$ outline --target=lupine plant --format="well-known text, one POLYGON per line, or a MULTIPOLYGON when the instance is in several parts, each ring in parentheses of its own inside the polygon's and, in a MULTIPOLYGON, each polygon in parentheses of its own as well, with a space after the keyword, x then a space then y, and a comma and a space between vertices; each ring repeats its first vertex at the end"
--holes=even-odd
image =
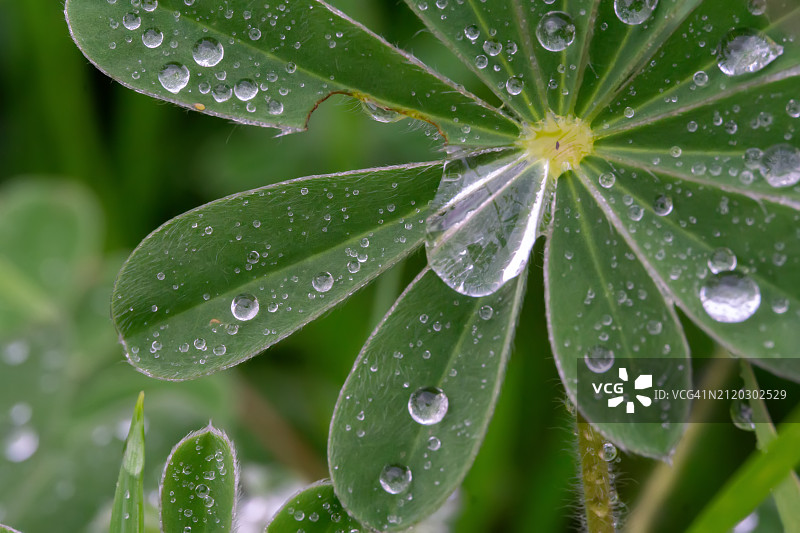
MULTIPOLYGON (((597 417, 601 402, 577 401, 579 366, 602 375, 619 359, 632 360, 662 384, 691 388, 689 353, 677 309, 735 357, 750 358, 777 375, 800 381, 800 366, 791 358, 800 344, 800 152, 796 135, 800 122, 800 7, 795 0, 407 0, 408 6, 437 38, 493 92, 491 102, 480 98, 321 0, 67 0, 66 14, 74 42, 99 69, 130 89, 197 111, 246 124, 277 128, 280 135, 304 131, 314 110, 333 94, 350 95, 377 121, 416 120, 444 147, 441 160, 303 178, 236 194, 210 203, 168 221, 141 242, 120 271, 112 298, 112 315, 130 364, 145 374, 163 380, 197 379, 252 358, 329 310, 423 245, 428 264, 392 307, 363 347, 341 392, 331 421, 328 456, 331 480, 298 495, 267 530, 335 531, 347 526, 385 530, 406 529, 434 512, 459 485, 476 455, 494 409, 525 294, 526 270, 535 241, 544 238, 544 269, 549 339, 566 394, 577 407, 579 442, 595 447, 591 457, 613 458, 618 450, 667 459, 685 431, 688 406, 666 408, 657 424, 631 424, 597 417)), ((620 527, 607 465, 583 458, 585 519, 589 531, 610 531, 620 527)), ((796 432, 785 431, 755 461, 780 455, 772 480, 778 484, 797 462, 796 432)), ((751 486, 751 509, 775 486, 754 483, 760 462, 736 482, 751 486)), ((778 507, 786 518, 799 494, 796 477, 789 477, 778 507)), ((184 524, 202 531, 228 531, 225 520, 184 524)), ((710 508, 707 520, 737 518, 723 507, 710 508)), ((172 490, 166 474, 161 499, 166 513, 172 490)), ((162 517, 166 532, 185 527, 162 517)))

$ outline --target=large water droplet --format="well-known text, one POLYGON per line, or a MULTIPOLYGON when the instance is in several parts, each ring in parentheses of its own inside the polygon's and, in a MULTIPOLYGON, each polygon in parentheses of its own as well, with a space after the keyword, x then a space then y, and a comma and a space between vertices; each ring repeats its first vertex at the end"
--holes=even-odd
POLYGON ((317 292, 324 293, 329 291, 332 287, 334 283, 334 279, 332 275, 328 272, 321 272, 312 277, 312 286, 317 292))
POLYGON ((615 357, 613 351, 601 345, 596 345, 589 349, 584 356, 584 360, 589 370, 595 373, 604 373, 611 369, 614 363, 615 357))
POLYGON ((158 75, 159 81, 164 88, 175 95, 189 83, 190 73, 187 67, 178 63, 167 63, 161 70, 158 75))
POLYGON ((212 91, 212 95, 216 102, 221 103, 226 101, 230 99, 233 93, 232 88, 226 84, 222 83, 215 86, 212 91))
POLYGON ((761 160, 762 164, 759 168, 760 173, 769 184, 774 187, 785 187, 795 185, 800 179, 800 149, 788 144, 780 144, 771 147, 764 151, 763 156, 761 160))
POLYGON ((707 263, 709 268, 713 274, 717 274, 723 272, 731 271, 735 269, 737 265, 737 257, 729 248, 721 247, 714 250, 709 257, 707 263))
POLYGON ((505 86, 507 91, 511 96, 521 94, 524 84, 523 80, 519 77, 514 76, 509 78, 506 82, 505 86))
POLYGON ((231 312, 236 319, 243 321, 248 321, 254 318, 257 314, 259 310, 259 303, 256 297, 247 293, 236 296, 232 301, 231 306, 231 312))
POLYGON ((562 51, 572 44, 575 38, 576 29, 573 20, 568 14, 563 12, 553 11, 544 15, 537 26, 536 31, 536 35, 539 42, 546 50, 555 52, 562 51))
POLYGON ((207 37, 199 40, 194 46, 192 53, 194 59, 197 64, 203 67, 212 67, 218 64, 224 57, 224 47, 215 39, 207 37))
POLYGON ((602 457, 605 461, 609 462, 614 461, 617 457, 618 453, 617 449, 613 443, 609 442, 605 442, 602 447, 602 457))
POLYGON ((385 465, 379 477, 380 484, 385 491, 390 494, 399 494, 408 488, 412 480, 412 472, 407 466, 399 465, 385 465))
POLYGON ((614 10, 617 17, 621 22, 630 25, 637 25, 643 23, 650 17, 657 6, 658 0, 614 0, 614 10))
POLYGON ((654 203, 653 208, 655 213, 660 216, 664 216, 668 215, 672 212, 673 208, 673 202, 671 197, 664 195, 659 195, 656 199, 654 203))
POLYGON ((244 101, 248 101, 254 98, 258 92, 258 86, 252 80, 244 79, 237 82, 234 87, 234 93, 239 100, 244 101))
POLYGON ((712 319, 724 323, 737 323, 745 321, 753 315, 759 307, 761 300, 760 290, 757 284, 750 278, 742 274, 733 272, 729 272, 711 276, 701 288, 699 295, 703 308, 712 319))
POLYGON ((735 29, 728 33, 722 40, 718 49, 718 66, 723 73, 730 76, 737 76, 759 71, 771 63, 783 53, 783 47, 764 34, 752 29, 735 29))
POLYGON ((410 395, 408 403, 408 410, 412 418, 417 422, 424 425, 432 425, 440 422, 446 414, 449 406, 449 401, 444 392, 440 389, 432 387, 420 388, 410 395))
POLYGON ((532 162, 522 153, 512 150, 491 150, 459 157, 446 163, 443 178, 432 205, 433 213, 426 222, 426 252, 430 266, 445 283, 458 292, 470 296, 484 296, 494 292, 524 269, 551 196, 547 187, 548 163, 540 161, 532 162))

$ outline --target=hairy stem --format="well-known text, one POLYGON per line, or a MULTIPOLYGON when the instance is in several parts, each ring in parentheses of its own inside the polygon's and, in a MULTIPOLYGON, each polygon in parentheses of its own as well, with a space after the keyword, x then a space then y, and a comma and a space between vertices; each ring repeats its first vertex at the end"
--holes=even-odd
MULTIPOLYGON (((578 449, 586 528, 589 533, 612 533, 616 531, 615 503, 616 499, 616 493, 614 487, 607 454, 612 451, 604 448, 605 441, 601 435, 592 428, 578 411, 577 415, 578 449)), ((613 450, 615 456, 617 451, 613 450)))

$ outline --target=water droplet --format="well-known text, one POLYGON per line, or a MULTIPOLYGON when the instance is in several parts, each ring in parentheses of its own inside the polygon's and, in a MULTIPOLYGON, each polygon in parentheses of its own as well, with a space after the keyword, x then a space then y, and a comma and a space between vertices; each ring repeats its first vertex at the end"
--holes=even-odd
POLYGON ((615 357, 613 352, 604 346, 596 345, 589 349, 584 356, 584 360, 589 370, 595 373, 604 373, 611 369, 614 363, 615 357))
POLYGON ((210 491, 208 486, 204 484, 200 483, 202 484, 198 484, 195 488, 195 492, 199 498, 206 498, 209 494, 210 491))
POLYGON ((722 40, 718 49, 718 66, 723 73, 729 76, 737 76, 760 71, 783 53, 783 48, 763 33, 750 29, 735 29, 728 33, 722 40))
POLYGON ((405 119, 406 116, 391 110, 383 108, 372 102, 367 100, 361 101, 362 110, 375 121, 382 123, 393 123, 405 119))
POLYGON ((231 306, 231 312, 236 319, 243 321, 248 321, 255 318, 259 310, 259 303, 256 297, 247 293, 236 296, 232 301, 231 306))
POLYGON ((480 308, 479 313, 480 318, 484 320, 490 320, 493 315, 494 310, 493 309, 490 305, 485 305, 480 308))
POLYGON ((698 71, 693 75, 693 80, 696 85, 700 87, 704 86, 708 83, 709 79, 708 74, 703 71, 698 71))
POLYGON ((332 287, 334 283, 334 279, 332 275, 328 272, 320 272, 313 277, 311 282, 312 286, 317 292, 324 293, 328 292, 332 287))
POLYGON ((795 185, 800 179, 800 149, 788 144, 780 144, 771 147, 764 151, 761 165, 758 170, 770 186, 777 187, 785 187, 795 185))
POLYGON ((609 442, 605 442, 602 447, 602 458, 608 462, 613 461, 617 458, 618 452, 616 448, 613 443, 609 442))
POLYGON ((268 103, 268 110, 269 114, 274 115, 279 115, 283 113, 284 108, 283 104, 279 101, 274 99, 270 99, 268 103))
POLYGON ((607 189, 612 187, 614 185, 616 178, 613 173, 608 172, 600 175, 599 178, 599 183, 602 187, 607 189))
POLYGON ((144 45, 148 48, 157 48, 162 44, 164 36, 160 30, 154 28, 146 29, 142 36, 142 41, 144 45))
POLYGON ((167 63, 161 70, 158 75, 159 81, 164 88, 171 93, 176 94, 186 87, 190 78, 190 73, 187 67, 178 63, 167 63))
POLYGON ((753 421, 753 412, 751 406, 745 401, 736 398, 730 405, 730 414, 733 424, 738 428, 747 431, 755 431, 755 425, 753 421))
POLYGON ((786 111, 789 116, 793 118, 800 118, 800 101, 794 100, 795 99, 790 99, 786 106, 786 111))
POLYGON ((440 439, 434 436, 430 436, 428 440, 427 448, 432 451, 436 451, 440 449, 441 447, 441 443, 440 439))
POLYGON ((407 466, 399 465, 385 465, 381 473, 379 479, 380 484, 385 491, 390 494, 399 494, 408 488, 412 480, 412 472, 407 466))
POLYGON ((703 308, 712 319, 724 323, 737 323, 745 321, 753 315, 759 307, 761 300, 760 290, 758 286, 750 277, 734 272, 728 272, 711 276, 701 288, 699 295, 703 308))
POLYGON ((737 265, 737 257, 729 248, 721 247, 714 250, 709 257, 707 263, 709 268, 713 274, 717 274, 734 270, 737 265))
POLYGON ((657 6, 658 0, 614 0, 614 10, 618 19, 622 22, 629 25, 638 25, 643 23, 650 17, 657 6))
POLYGON ((536 35, 539 42, 546 50, 556 52, 564 50, 571 45, 575 38, 576 29, 572 18, 566 13, 557 11, 553 11, 544 15, 537 26, 536 31, 536 35))
POLYGON ((214 38, 207 37, 199 40, 193 47, 192 54, 195 61, 200 67, 212 67, 218 64, 224 58, 224 47, 214 38))
POLYGON ((233 93, 232 88, 226 84, 222 83, 216 85, 212 91, 212 95, 216 102, 221 103, 226 101, 230 99, 233 93))
POLYGON ((673 202, 671 197, 664 195, 659 195, 655 200, 653 208, 655 213, 660 216, 664 216, 668 215, 672 212, 673 208, 673 202))
POLYGON ((193 344, 196 349, 203 351, 206 349, 206 343, 205 339, 201 338, 198 338, 194 340, 193 344))
POLYGON ((487 67, 488 65, 488 58, 484 55, 478 55, 475 59, 475 64, 478 69, 483 69, 487 67))
POLYGON ((225 354, 227 349, 225 345, 224 344, 216 346, 213 350, 213 353, 218 356, 221 356, 225 354))
POLYGON ((255 264, 259 262, 260 258, 260 255, 258 251, 252 251, 248 253, 247 258, 247 263, 251 264, 255 264))
POLYGON ((237 82, 234 87, 234 93, 239 100, 244 101, 248 101, 254 98, 258 92, 258 85, 251 80, 247 79, 244 79, 237 82))
POLYGON ((521 94, 524 84, 523 80, 519 77, 514 76, 509 78, 506 82, 505 86, 507 91, 511 96, 521 94))
POLYGON ((470 25, 464 28, 464 34, 469 40, 474 41, 479 37, 480 33, 479 28, 475 25, 470 25))
POLYGON ((408 410, 413 420, 424 425, 431 425, 439 423, 446 415, 449 405, 449 401, 444 392, 440 389, 432 387, 426 387, 417 390, 411 394, 408 403, 408 410))
POLYGON ((249 38, 254 41, 260 39, 261 37, 261 33, 260 29, 256 28, 252 28, 248 33, 249 38))
POLYGON ((123 26, 127 29, 132 31, 138 29, 141 24, 141 18, 137 14, 133 13, 128 13, 123 16, 122 21, 123 26))
POLYGON ((766 11, 767 5, 767 0, 749 0, 747 6, 748 10, 752 15, 757 16, 763 15, 766 11))
POLYGON ((635 115, 635 110, 631 107, 626 107, 624 111, 624 116, 627 118, 633 118, 635 115))

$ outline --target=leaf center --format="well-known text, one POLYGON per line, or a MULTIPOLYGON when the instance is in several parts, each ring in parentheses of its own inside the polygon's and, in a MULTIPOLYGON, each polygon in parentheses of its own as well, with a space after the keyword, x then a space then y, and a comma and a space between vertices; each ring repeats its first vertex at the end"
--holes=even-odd
POLYGON ((532 161, 549 161, 549 176, 554 179, 563 173, 576 167, 584 157, 592 153, 594 139, 591 129, 578 118, 571 116, 565 117, 549 114, 545 118, 532 126, 526 126, 521 137, 516 143, 527 153, 528 158, 532 161))

